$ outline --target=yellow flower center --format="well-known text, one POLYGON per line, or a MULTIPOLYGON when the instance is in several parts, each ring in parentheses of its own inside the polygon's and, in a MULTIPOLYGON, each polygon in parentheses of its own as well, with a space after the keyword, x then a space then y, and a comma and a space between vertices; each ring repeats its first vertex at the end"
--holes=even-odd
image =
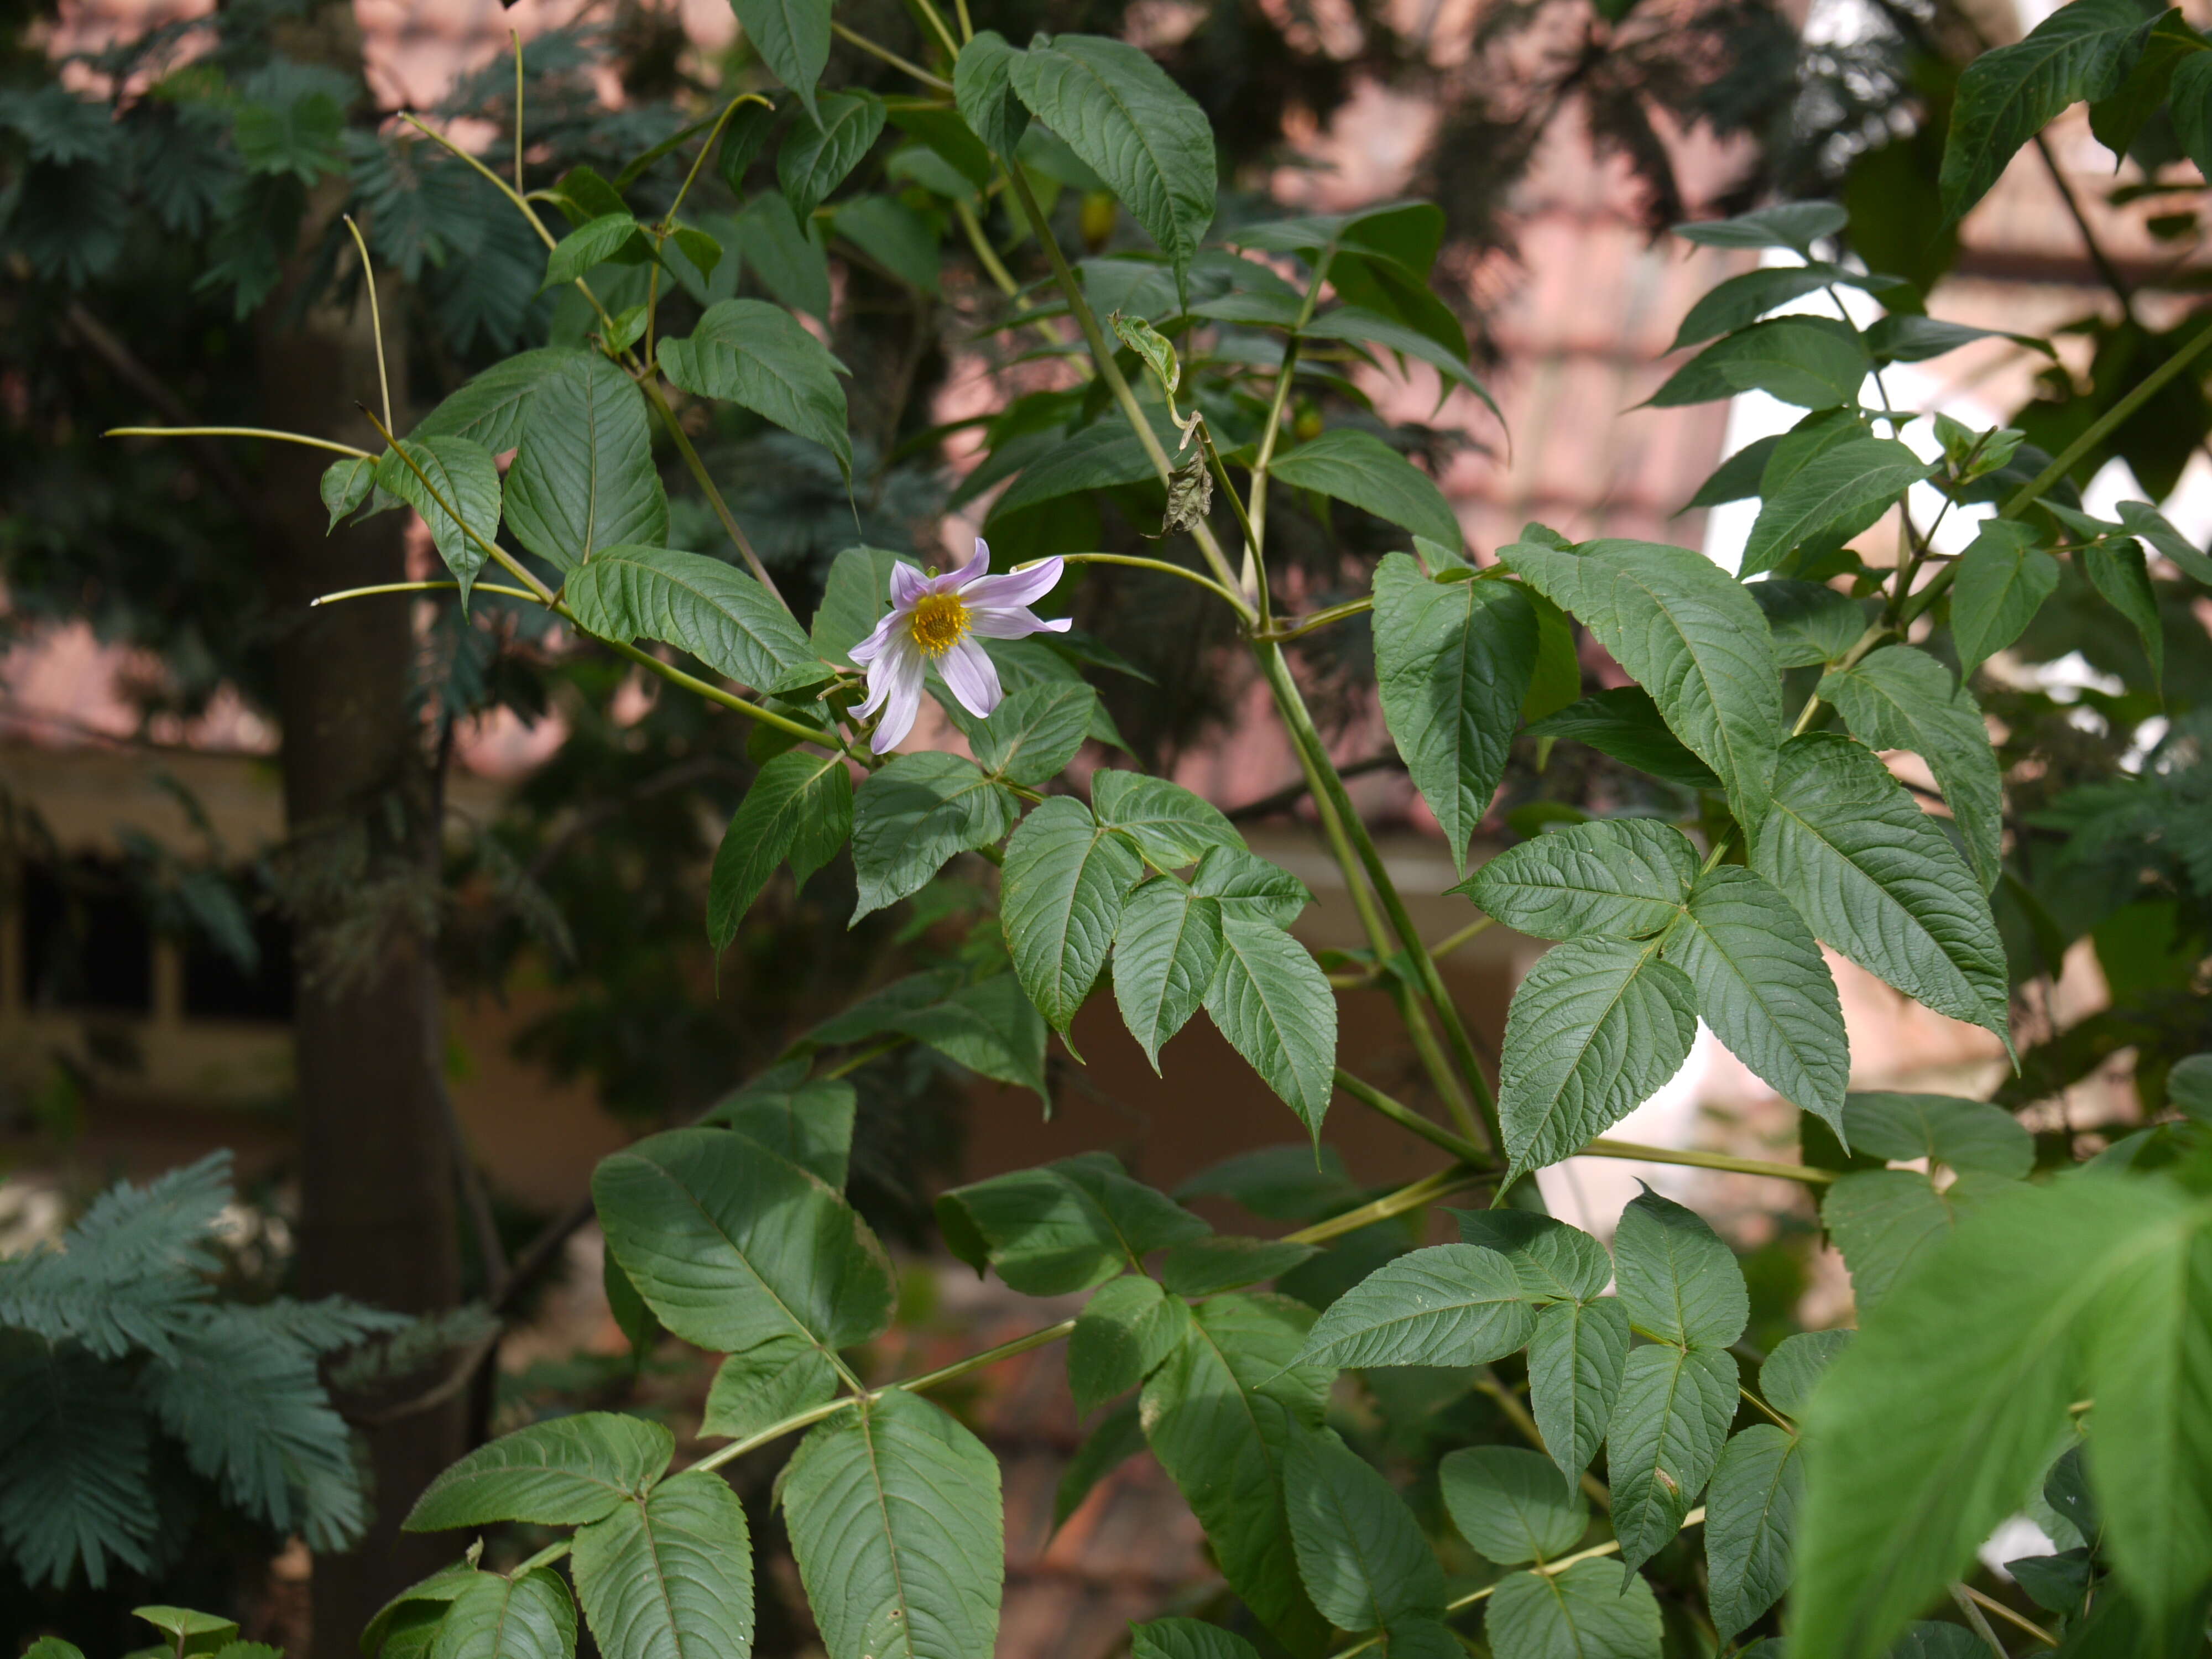
POLYGON ((912 639, 925 656, 933 659, 942 657, 969 634, 970 621, 969 611, 957 592, 947 592, 926 595, 917 601, 908 623, 912 639))

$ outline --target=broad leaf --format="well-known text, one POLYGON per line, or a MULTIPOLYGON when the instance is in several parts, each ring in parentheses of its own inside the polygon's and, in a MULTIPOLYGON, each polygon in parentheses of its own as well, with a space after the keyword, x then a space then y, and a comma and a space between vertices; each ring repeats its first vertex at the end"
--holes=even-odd
POLYGON ((576 1532, 570 1559, 578 1596, 603 1659, 750 1659, 754 1626, 751 1547, 744 1506, 720 1474, 702 1470, 676 1476, 576 1532))
POLYGON ((1180 868, 1206 856, 1218 846, 1239 854, 1245 850, 1245 841, 1227 817, 1209 801, 1177 784, 1137 771, 1101 769, 1091 777, 1092 808, 1099 822, 1130 836, 1150 861, 1166 868, 1180 868))
POLYGON ((1338 1022, 1334 994, 1310 953, 1279 926, 1267 920, 1238 915, 1234 905, 1224 902, 1221 950, 1203 1005, 1222 1035, 1299 1116, 1316 1139, 1333 1088, 1338 1022))
POLYGON ((397 452, 388 452, 376 467, 375 485, 415 508, 422 519, 441 557, 459 582, 463 606, 498 532, 501 510, 501 480, 491 454, 478 444, 456 436, 401 441, 397 452))
POLYGON ((1013 826, 1018 809, 1015 799, 965 758, 935 751, 902 754, 865 780, 855 795, 852 846, 859 893, 853 921, 919 890, 957 853, 995 842, 1013 826))
POLYGON ((1218 901, 1194 896, 1184 884, 1171 878, 1147 882, 1129 896, 1118 925, 1114 945, 1113 985, 1116 1001, 1125 1023, 1158 1073, 1159 1048, 1180 1030, 1203 1002, 1222 951, 1222 917, 1218 901))
POLYGON ((1660 1659, 1663 1622, 1656 1596, 1641 1577, 1632 1574, 1624 1586, 1618 1569, 1603 1560, 1581 1562, 1556 1575, 1518 1571, 1499 1581, 1488 1603, 1484 1631, 1495 1659, 1660 1659))
POLYGON ((996 1458, 975 1436, 936 1406, 894 1389, 811 1431, 780 1481, 781 1501, 804 1587, 830 1659, 991 1659, 997 1633, 1005 1560, 1000 1468, 996 1458))
POLYGON ((1460 1243, 1419 1249, 1379 1268, 1330 1305, 1316 1323, 1295 1363, 1346 1368, 1395 1365, 1471 1365, 1513 1352, 1528 1340, 1532 1312, 1513 1265, 1495 1251, 1460 1243))
POLYGON ((829 448, 849 483, 853 469, 846 397, 836 378, 841 368, 827 349, 788 312, 760 300, 729 299, 708 307, 689 337, 665 342, 659 347, 659 366, 672 384, 696 395, 734 402, 792 433, 829 448))
POLYGON ((1803 1496, 1803 1474, 1796 1438, 1773 1425, 1762 1423, 1747 1428, 1728 1442, 1711 1476, 1705 1527, 1710 1603, 1716 1628, 1726 1640, 1761 1616, 1787 1589, 1797 1510, 1803 1496))
POLYGON ((831 307, 830 282, 823 237, 818 227, 799 220, 782 194, 764 192, 750 203, 737 219, 746 266, 779 303, 826 320, 831 307))
POLYGON ((2058 583, 2057 560, 2035 545, 2030 527, 2012 520, 1989 520, 1961 555, 1956 570, 1951 606, 1954 644, 1960 658, 1962 675, 1970 676, 1981 663, 2016 640, 2058 583))
POLYGON ((815 124, 798 124, 785 138, 778 156, 777 181, 794 217, 803 228, 825 198, 854 171, 882 131, 885 115, 883 102, 871 93, 839 91, 821 94, 815 110, 815 124))
POLYGON ((1140 1271, 1145 1253, 1203 1237, 1211 1231, 1206 1223, 1155 1190, 1129 1177, 1109 1154, 1093 1152, 951 1189, 937 1200, 937 1215, 949 1248, 979 1272, 989 1265, 1012 1288, 1031 1295, 1059 1295, 1097 1285, 1125 1272, 1140 1271))
POLYGON ((1593 1237, 1545 1214, 1500 1206, 1486 1210, 1455 1212, 1462 1242, 1493 1249, 1512 1262, 1530 1299, 1587 1301, 1600 1296, 1613 1276, 1613 1265, 1603 1246, 1593 1237))
POLYGON ((1850 1054, 1838 994, 1814 935, 1787 899, 1759 876, 1742 867, 1722 865, 1699 876, 1680 918, 1662 942, 1662 956, 1689 978, 1700 1016, 1730 1051, 1784 1098, 1841 1129, 1850 1054))
POLYGON ((1774 635, 1778 665, 1787 668, 1840 662, 1866 630, 1867 618, 1859 603, 1821 584, 1784 578, 1776 578, 1748 584, 1747 589, 1764 613, 1774 635))
POLYGON ((1030 120, 1029 112, 1014 94, 1009 75, 1017 52, 996 30, 980 30, 963 46, 955 63, 953 76, 957 107, 968 125, 994 154, 1012 163, 1030 120))
POLYGON ((1282 483, 1339 499, 1453 550, 1464 541, 1457 517, 1435 481, 1372 434, 1358 428, 1337 428, 1275 457, 1271 475, 1282 483))
POLYGON ((447 436, 471 441, 495 456, 514 448, 522 441, 526 409, 536 392, 560 369, 588 362, 590 355, 576 348, 553 347, 528 350, 495 364, 467 380, 421 421, 410 435, 419 442, 447 436))
POLYGON ((1378 687, 1387 726, 1417 787, 1437 818, 1457 868, 1464 872, 1468 845, 1497 791, 1521 707, 1529 688, 1538 644, 1538 622, 1525 590, 1516 584, 1494 580, 1432 581, 1407 554, 1386 554, 1374 575, 1374 643, 1378 687))
POLYGON ((1190 884, 1194 893, 1218 901, 1224 918, 1242 916, 1287 928, 1312 901, 1312 894, 1302 881, 1282 867, 1239 848, 1224 848, 1206 852, 1190 884))
POLYGON ((1759 1386, 1767 1404, 1793 1418, 1802 1416, 1814 1388, 1838 1354, 1851 1343, 1854 1334, 1847 1329, 1796 1334, 1778 1344, 1760 1368, 1759 1386))
POLYGON ((1668 350, 1679 350, 1745 326, 1802 297, 1838 286, 1850 286, 1881 293, 1910 288, 1899 278, 1867 276, 1832 264, 1818 261, 1800 265, 1765 265, 1725 279, 1703 295, 1685 318, 1668 350))
POLYGON ((994 521, 1036 505, 1078 493, 1147 481, 1157 477, 1154 466, 1139 436, 1119 419, 1104 419, 1079 429, 1060 442, 1042 449, 1012 485, 991 506, 990 519, 994 521))
POLYGON ((475 1574, 447 1607, 430 1650, 431 1659, 574 1659, 576 1647, 576 1613, 566 1585, 552 1570, 540 1567, 515 1580, 492 1572, 475 1574))
POLYGON ((748 1438, 802 1412, 826 1404, 836 1396, 840 1382, 826 1355, 810 1340, 793 1334, 771 1338, 724 1360, 709 1387, 700 1429, 701 1435, 734 1439, 748 1438))
POLYGON ((811 644, 789 612, 755 577, 718 558, 672 549, 628 545, 603 549, 568 577, 563 593, 580 625, 592 633, 627 642, 641 636, 677 645, 739 684, 763 691, 815 663, 811 644))
POLYGON ((566 235, 549 252, 541 290, 574 283, 600 264, 620 258, 627 264, 642 258, 648 248, 636 219, 625 208, 592 219, 566 235))
POLYGON ((533 389, 524 409, 518 452, 505 477, 503 507, 507 524, 524 546, 567 573, 603 549, 629 544, 658 545, 667 537, 667 500, 653 461, 644 396, 624 372, 605 358, 594 355, 574 359, 549 375, 533 389))
POLYGON ((1014 975, 1001 972, 953 992, 941 1001, 895 1016, 890 1028, 911 1036, 981 1075, 1002 1083, 1029 1089, 1048 1099, 1045 1071, 1046 1024, 1014 975))
POLYGON ((810 623, 810 641, 816 653, 827 661, 853 666, 849 650, 872 632, 889 606, 888 585, 892 568, 905 561, 890 550, 860 545, 842 550, 832 562, 821 603, 810 623))
POLYGON ((1856 1304, 1863 1312, 1881 1302, 1924 1253, 1949 1235, 1962 1218, 2014 1183, 2001 1177, 1970 1171, 1939 1190, 1926 1175, 1907 1170, 1873 1170, 1846 1173, 1829 1187, 1821 1201, 1822 1221, 1849 1268, 1856 1304))
MULTIPOLYGON (((2201 585, 2212 586, 2212 558, 2191 542, 2147 501, 2124 501, 2117 508, 2121 525, 2201 585)), ((2212 113, 2212 85, 2205 86, 2208 113, 2212 113)), ((2212 71, 2212 61, 2207 61, 2206 69, 2212 71)))
POLYGON ((1850 221, 1846 209, 1832 202, 1814 200, 1777 204, 1725 220, 1679 224, 1672 228, 1674 235, 1699 245, 1734 249, 1789 248, 1809 261, 1816 241, 1840 232, 1850 221))
POLYGON ((1168 1250, 1159 1267, 1161 1284, 1169 1291, 1182 1297, 1205 1297, 1272 1279, 1318 1255, 1316 1246, 1288 1241, 1226 1236, 1193 1240, 1168 1250))
POLYGON ((1448 395, 1452 384, 1468 390, 1503 421, 1497 402, 1479 378, 1468 368, 1465 358, 1428 333, 1359 305, 1346 305, 1310 319, 1300 332, 1308 337, 1376 343, 1426 362, 1440 373, 1442 395, 1448 395))
POLYGON ((1297 1430, 1290 1441, 1285 1476, 1288 1517, 1301 1578, 1317 1610, 1341 1630, 1365 1631, 1413 1615, 1442 1616, 1446 1596, 1443 1570, 1405 1502, 1382 1474, 1346 1448, 1333 1431, 1297 1430))
POLYGON ((1713 1470, 1736 1409, 1739 1376, 1735 1358, 1723 1350, 1686 1349, 1660 1342, 1632 1350, 1607 1437, 1608 1474, 1613 1497, 1613 1517, 1626 1565, 1637 1568, 1674 1536, 1713 1470))
POLYGON ((1694 990, 1680 969, 1661 960, 1656 943, 1586 938, 1554 946, 1522 981, 1511 1001, 1502 1056, 1498 1105, 1508 1148, 1516 1170, 1557 1163, 1612 1126, 1668 1081, 1688 1055, 1695 1034, 1694 990))
POLYGON ((778 864, 790 857, 797 887, 833 857, 851 834, 853 797, 848 764, 842 756, 793 750, 772 758, 758 773, 726 832, 716 855, 710 880, 707 915, 708 936, 718 953, 735 939, 740 922, 778 864))
POLYGON ((1655 701, 1668 727, 1723 781, 1740 822, 1759 821, 1784 727, 1771 636, 1756 603, 1742 587, 1701 555, 1686 549, 1637 542, 1599 541, 1577 554, 1528 538, 1499 550, 1499 557, 1582 622, 1655 701))
POLYGON ((1927 1158, 1957 1170, 1981 1171, 2014 1179, 2026 1179, 2035 1163, 2034 1139, 2021 1121, 2002 1108, 1981 1102, 1940 1095, 1856 1091, 1848 1097, 1844 1116, 1852 1150, 1887 1160, 1904 1161, 1927 1158))
POLYGON ((1544 939, 1565 939, 1594 934, 1637 939, 1661 932, 1675 921, 1698 877, 1698 857, 1686 836, 1674 826, 1648 819, 1622 818, 1575 824, 1543 834, 1507 850, 1482 866, 1459 888, 1483 911, 1507 927, 1544 939))
POLYGON ((1938 464, 1922 460, 1905 446, 1892 439, 1856 437, 1826 450, 1802 467, 1780 489, 1767 495, 1751 532, 1738 571, 1746 577, 1774 568, 1790 552, 1808 544, 1839 544, 1870 527, 1912 484, 1928 478, 1938 464))
POLYGON ((1562 1302, 1544 1309, 1537 1317, 1528 1353, 1531 1410, 1549 1452, 1568 1479, 1578 1478, 1605 1439, 1624 1376, 1632 1335, 1628 1315, 1615 1297, 1579 1303, 1562 1302))
POLYGON ((1613 1244, 1620 1300, 1632 1321, 1646 1332, 1667 1341, 1697 1347, 1722 1348, 1741 1338, 1750 1315, 1745 1279, 1731 1250, 1696 1212, 1647 1189, 1625 1208, 1613 1244))
POLYGON ((1149 1445, 1194 1512, 1229 1582, 1249 1607, 1295 1654, 1318 1654, 1328 1629, 1301 1585, 1285 1509, 1285 1465, 1293 1434, 1319 1430, 1331 1373, 1322 1368, 1291 1365, 1313 1318, 1310 1310, 1282 1297, 1232 1292, 1196 1307, 1193 1335, 1147 1380, 1140 1416, 1149 1445))
POLYGON ((1193 1619, 1176 1617, 1131 1625, 1129 1632, 1133 1659, 1258 1659, 1256 1650, 1243 1638, 1223 1628, 1193 1619))
POLYGON ((734 1129, 812 1173, 831 1188, 842 1189, 845 1183, 858 1097, 852 1085, 838 1078, 822 1078, 794 1082, 787 1086, 762 1085, 747 1087, 721 1100, 700 1120, 734 1129))
POLYGON ((485 1444, 441 1473, 417 1498, 404 1523, 406 1531, 428 1532, 518 1520, 548 1525, 583 1523, 597 1520, 644 1493, 662 1474, 674 1449, 673 1436, 659 1424, 615 1413, 588 1412, 535 1424, 485 1444))
POLYGON ((1589 1523, 1589 1504, 1574 1480, 1543 1454, 1516 1447, 1479 1445, 1446 1454, 1437 1467, 1437 1479, 1446 1509, 1461 1535, 1489 1561, 1506 1565, 1552 1559, 1575 1549, 1589 1523))
POLYGON ((818 1178, 741 1134, 716 1128, 688 1128, 653 1136, 602 1161, 593 1176, 593 1198, 608 1243, 632 1283, 672 1333, 710 1350, 733 1353, 794 1332, 811 1340, 827 1354, 871 1339, 889 1322, 892 1291, 890 1271, 879 1244, 849 1206, 818 1178))
POLYGON ((1181 288, 1215 212, 1217 165, 1211 125, 1201 109, 1143 51, 1118 40, 1071 33, 1050 39, 1009 58, 1006 74, 1019 99, 1102 178, 1168 257, 1181 288))
POLYGON ((799 95, 811 118, 816 116, 815 89, 828 60, 831 36, 831 0, 732 0, 732 8, 747 39, 772 74, 799 95))
POLYGON ((2135 629, 2151 666, 2151 689, 2155 692, 2164 677, 2164 639, 2156 593, 2149 579, 2145 556, 2140 544, 2130 538, 2108 538, 2083 550, 2077 559, 2094 589, 2135 629))
POLYGON ((327 532, 334 532, 340 521, 368 501, 375 485, 378 460, 368 456, 343 457, 330 465, 321 475, 319 491, 328 514, 327 532))
POLYGON ((1097 694, 1081 681, 1027 685, 1009 694, 987 720, 979 721, 961 708, 954 717, 969 738, 975 759, 987 771, 1018 785, 1036 787, 1058 775, 1077 753, 1088 733, 1097 694))
POLYGON ((1811 410, 1853 406, 1872 364, 1864 341, 1850 324, 1816 316, 1790 316, 1753 325, 1713 343, 1680 368, 1647 401, 1654 407, 1673 407, 1728 398, 1746 392, 1762 391, 1783 402, 1811 410))
POLYGON ((1753 860, 1757 871, 1789 898, 1817 936, 1892 985, 1941 1013, 1989 1029, 2009 1043, 2008 977, 2002 945, 1978 883, 1944 835, 1868 747, 1838 734, 1814 732, 1794 738, 1784 746, 1775 776, 1772 809, 1757 830, 1753 860))
POLYGON ((1105 963, 1126 900, 1145 872, 1127 843, 1100 825, 1081 800, 1062 795, 1048 799, 1031 811, 1008 842, 1003 870, 1001 909, 1007 945, 1022 985, 1054 1029, 1065 1032, 1086 999, 1105 963))
POLYGON ((1181 1297, 1166 1294, 1158 1281, 1140 1274, 1113 1279, 1097 1290, 1076 1320, 1067 1350, 1068 1376, 1076 1410, 1084 1415, 1136 1387, 1186 1339, 1191 1326, 1189 1310, 1181 1297))
POLYGON ((1530 724, 1526 734, 1545 740, 1567 738, 1588 744, 1614 758, 1686 790, 1722 789, 1721 780, 1668 729, 1650 695, 1638 685, 1607 689, 1570 703, 1530 724))

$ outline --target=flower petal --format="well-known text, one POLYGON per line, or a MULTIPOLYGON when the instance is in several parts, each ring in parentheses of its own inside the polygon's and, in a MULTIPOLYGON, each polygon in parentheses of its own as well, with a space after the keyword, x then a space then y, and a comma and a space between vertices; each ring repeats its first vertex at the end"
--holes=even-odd
POLYGON ((970 634, 984 638, 1018 639, 1039 631, 1066 632, 1072 627, 1072 619, 1064 618, 1047 620, 1039 617, 1024 605, 1000 605, 969 607, 969 627, 970 634))
POLYGON ((996 575, 982 575, 966 585, 962 591, 963 599, 971 605, 1016 606, 1030 605, 1055 586, 1064 570, 1063 561, 1057 555, 1022 571, 996 575))
POLYGON ((938 660, 938 667, 950 690, 965 709, 978 718, 987 718, 1000 702, 1003 694, 994 663, 973 639, 963 639, 938 660))
POLYGON ((933 583, 920 568, 901 561, 893 564, 889 580, 889 591, 894 610, 909 610, 922 595, 933 590, 933 583))
POLYGON ((895 609, 884 617, 867 636, 850 648, 848 654, 855 663, 864 667, 878 659, 891 641, 895 634, 903 631, 904 614, 895 609))
POLYGON ((910 647, 904 650, 893 649, 878 663, 879 683, 872 676, 870 697, 861 712, 878 705, 884 710, 870 744, 873 753, 888 753, 909 733, 917 718, 926 667, 920 653, 910 647))
POLYGON ((989 552, 987 543, 980 537, 976 538, 975 555, 967 564, 932 580, 929 584, 930 591, 937 592, 961 590, 968 585, 986 575, 989 568, 989 552))

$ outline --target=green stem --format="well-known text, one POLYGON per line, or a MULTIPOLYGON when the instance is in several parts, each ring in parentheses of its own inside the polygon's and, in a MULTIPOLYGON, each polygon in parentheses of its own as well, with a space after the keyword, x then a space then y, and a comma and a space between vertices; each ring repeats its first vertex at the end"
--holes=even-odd
POLYGON ((1430 955, 1434 958, 1441 958, 1454 952, 1495 926, 1495 918, 1484 916, 1443 939, 1429 947, 1430 955))
POLYGON ((1285 619, 1273 628, 1255 636, 1279 642, 1288 641, 1373 609, 1373 599, 1370 596, 1316 611, 1303 617, 1285 619))
POLYGON ((756 93, 744 93, 732 100, 714 124, 685 177, 662 222, 672 228, 677 214, 702 168, 708 155, 712 153, 726 124, 739 106, 750 101, 773 109, 771 102, 756 93))
POLYGON ((1245 541, 1243 585, 1249 599, 1257 605, 1259 627, 1263 630, 1272 628, 1271 596, 1265 581, 1255 582, 1250 579, 1257 567, 1255 552, 1257 530, 1233 483, 1201 415, 1195 421, 1194 434, 1212 472, 1228 502, 1245 541))
MULTIPOLYGON (((373 585, 325 593, 309 601, 309 608, 360 598, 395 593, 415 593, 441 591, 457 591, 460 584, 452 580, 420 580, 373 585)), ((522 589, 477 581, 471 586, 473 592, 489 592, 543 603, 541 595, 522 589)))
POLYGON ((1601 1138, 1589 1141, 1571 1156, 1606 1158, 1679 1165, 1756 1176, 1815 1186, 1829 1184, 1838 1178, 1836 1172, 1812 1166, 1768 1162, 1702 1151, 1656 1147, 1601 1138))
MULTIPOLYGON (((1018 315, 1026 316, 1031 308, 1022 295, 1020 286, 991 244, 974 210, 964 201, 955 200, 951 205, 978 260, 996 287, 1013 306, 1018 315)), ((1042 317, 1037 319, 1031 325, 1043 339, 1056 349, 1066 343, 1042 317)))
MULTIPOLYGON (((1200 586, 1224 600, 1241 615, 1245 614, 1244 604, 1237 593, 1188 568, 1169 562, 1135 556, 1092 552, 1059 555, 1065 563, 1098 563, 1122 565, 1174 575, 1200 586)), ((1032 561, 1016 568, 1026 568, 1038 561, 1032 561)))
POLYGON ((1495 1160, 1487 1150, 1438 1124, 1339 1066, 1334 1074, 1336 1086, 1382 1115, 1471 1164, 1493 1164, 1495 1160))
POLYGON ((375 459, 368 452, 344 443, 283 430, 246 427, 122 427, 104 430, 103 437, 246 437, 289 442, 362 459, 375 459))
POLYGON ((1250 515, 1255 527, 1253 543, 1248 552, 1253 568, 1246 572, 1249 581, 1261 582, 1256 566, 1264 560, 1264 539, 1267 514, 1267 483, 1294 377, 1302 331, 1312 319, 1336 246, 1333 240, 1318 256, 1296 322, 1285 343, 1267 416, 1252 470, 1250 515))
POLYGON ((2001 507, 1998 517, 2015 519, 2069 472, 2072 467, 2212 344, 2212 328, 2207 328, 2160 364, 2100 417, 2041 471, 2001 507))
MULTIPOLYGON (((1534 1449, 1550 1455, 1539 1425, 1514 1390, 1498 1377, 1490 1366, 1482 1366, 1474 1387, 1491 1399, 1534 1449)), ((1586 1470, 1580 1475, 1580 1485, 1584 1492, 1602 1509, 1610 1511, 1611 1496, 1608 1487, 1586 1470)))
POLYGON ((657 371, 647 370, 638 381, 672 437, 689 471, 701 489, 732 542, 744 560, 750 571, 787 610, 790 609, 704 466, 703 462, 657 384, 657 371))
POLYGON ((952 83, 861 35, 844 24, 833 19, 830 25, 833 34, 934 89, 951 94, 954 90, 952 83))

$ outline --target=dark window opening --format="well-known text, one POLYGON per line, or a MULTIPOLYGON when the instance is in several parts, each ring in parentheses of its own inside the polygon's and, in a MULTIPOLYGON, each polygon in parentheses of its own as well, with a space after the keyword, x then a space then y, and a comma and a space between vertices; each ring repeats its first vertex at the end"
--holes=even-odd
POLYGON ((21 923, 27 1004, 35 1007, 150 1013, 152 1010, 152 935, 138 898, 127 884, 120 863, 79 858, 64 867, 33 862, 22 867, 21 923))
POLYGON ((264 913, 253 917, 253 933, 258 950, 258 964, 249 973, 232 955, 215 945, 204 933, 196 932, 186 942, 184 970, 184 1015, 191 1018, 289 1022, 293 1015, 294 991, 290 930, 280 916, 264 913))

